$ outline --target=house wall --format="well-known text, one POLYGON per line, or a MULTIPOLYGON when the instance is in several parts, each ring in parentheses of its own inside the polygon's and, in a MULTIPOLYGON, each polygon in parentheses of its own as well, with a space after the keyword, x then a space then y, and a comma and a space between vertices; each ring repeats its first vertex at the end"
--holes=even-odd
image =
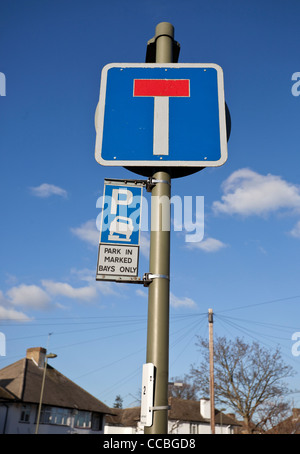
MULTIPOLYGON (((178 435, 189 434, 191 435, 196 434, 211 434, 210 424, 178 421, 168 420, 168 434, 174 434, 178 435)), ((117 426, 109 425, 105 426, 104 433, 107 434, 140 434, 144 432, 143 427, 138 422, 137 428, 133 427, 129 427, 117 426)), ((229 426, 223 426, 215 425, 215 434, 234 434, 233 429, 229 426)))
MULTIPOLYGON (((200 423, 194 422, 172 421, 168 421, 168 434, 189 434, 191 435, 195 434, 211 434, 210 424, 200 423)), ((225 426, 215 425, 215 434, 233 434, 233 429, 231 429, 231 426, 225 426)))
MULTIPOLYGON (((35 434, 36 422, 37 405, 32 405, 28 422, 20 422, 22 408, 22 404, 8 403, 6 404, 0 404, 0 434, 6 433, 9 434, 35 434)), ((83 434, 130 434, 143 433, 143 427, 138 423, 137 427, 128 427, 105 425, 105 419, 103 423, 104 431, 96 431, 89 429, 74 428, 74 419, 71 418, 69 425, 39 424, 39 434, 70 434, 74 433, 83 434)), ((168 433, 181 435, 186 434, 209 434, 211 433, 209 424, 180 421, 171 421, 168 422, 168 433)), ((234 434, 232 426, 224 426, 216 425, 215 430, 215 434, 234 434)))
POLYGON ((116 426, 106 425, 104 429, 104 434, 136 434, 136 430, 134 427, 130 427, 116 426))
MULTIPOLYGON (((32 403, 28 421, 20 421, 22 410, 22 404, 14 403, 8 403, 6 408, 4 405, 0 404, 0 433, 13 434, 34 434, 36 429, 36 423, 35 425, 38 406, 33 404, 32 403)), ((74 416, 72 416, 69 421, 70 425, 40 424, 38 434, 90 434, 88 433, 96 434, 103 434, 103 430, 99 431, 74 427, 74 416)), ((102 423, 104 428, 105 419, 102 423)))
POLYGON ((6 421, 7 417, 8 407, 6 404, 0 404, 0 434, 3 434, 5 429, 6 421))

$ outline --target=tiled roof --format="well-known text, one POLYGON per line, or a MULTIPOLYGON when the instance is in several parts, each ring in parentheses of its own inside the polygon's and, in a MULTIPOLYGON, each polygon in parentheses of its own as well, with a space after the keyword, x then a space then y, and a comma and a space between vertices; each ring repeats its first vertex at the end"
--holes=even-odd
POLYGON ((108 415, 106 418, 106 424, 116 425, 126 427, 135 427, 140 419, 140 407, 133 407, 131 408, 121 409, 117 408, 113 409, 114 415, 108 415))
MULTIPOLYGON (((169 399, 169 404, 171 408, 168 413, 168 420, 200 422, 209 424, 210 421, 202 416, 200 412, 200 405, 199 401, 178 399, 173 397, 169 399)), ((140 418, 140 407, 132 407, 134 408, 118 409, 114 409, 115 415, 108 416, 105 421, 109 424, 130 427, 135 427, 140 418)), ((234 418, 223 413, 216 409, 215 412, 215 424, 232 425, 230 426, 240 425, 234 418)))
POLYGON ((0 386, 0 402, 3 401, 7 401, 14 400, 14 396, 10 393, 4 388, 0 386))
MULTIPOLYGON (((108 414, 112 414, 112 410, 100 401, 52 367, 48 364, 43 396, 43 404, 67 408, 75 408, 81 410, 90 411, 108 414)), ((43 372, 43 368, 38 367, 32 360, 24 358, 0 370, 0 385, 6 392, 15 397, 16 400, 29 403, 39 403, 43 372)))
MULTIPOLYGON (((191 421, 196 422, 208 423, 211 421, 203 417, 200 412, 200 405, 199 401, 178 399, 173 397, 169 399, 169 403, 171 407, 169 411, 169 420, 191 421)), ((221 424, 221 415, 222 417, 222 425, 238 425, 235 419, 221 412, 215 408, 215 424, 221 424)))

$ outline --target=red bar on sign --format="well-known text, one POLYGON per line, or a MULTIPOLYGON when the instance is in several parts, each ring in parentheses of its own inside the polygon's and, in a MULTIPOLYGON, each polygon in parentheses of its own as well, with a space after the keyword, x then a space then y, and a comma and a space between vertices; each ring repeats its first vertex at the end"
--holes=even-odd
POLYGON ((134 91, 133 95, 136 96, 148 97, 146 96, 158 97, 162 96, 167 97, 190 97, 190 80, 186 79, 179 79, 181 80, 173 79, 134 79, 134 91))

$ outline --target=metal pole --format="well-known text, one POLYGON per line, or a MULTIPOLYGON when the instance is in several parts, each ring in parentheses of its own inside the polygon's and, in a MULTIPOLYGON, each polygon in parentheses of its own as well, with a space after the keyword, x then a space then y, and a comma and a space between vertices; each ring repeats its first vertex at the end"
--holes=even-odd
POLYGON ((38 434, 41 412, 43 396, 45 383, 47 368, 48 358, 54 358, 58 355, 51 353, 45 355, 45 359, 43 373, 42 381, 41 390, 40 396, 38 409, 36 426, 35 430, 35 434, 38 434))
POLYGON ((38 434, 39 429, 39 425, 41 412, 43 395, 45 382, 47 367, 48 356, 46 354, 45 359, 44 368, 43 373, 41 389, 39 404, 38 409, 37 420, 36 425, 35 434, 38 434))
MULTIPOLYGON (((147 363, 153 363, 155 367, 154 394, 154 407, 164 407, 153 412, 153 423, 151 427, 145 427, 145 434, 168 434, 168 386, 169 352, 169 284, 170 262, 170 223, 167 229, 164 220, 170 220, 170 185, 171 179, 169 174, 164 171, 157 171, 152 178, 159 181, 152 190, 151 199, 151 223, 150 246, 150 256, 149 273, 158 276, 149 284, 148 303, 147 359, 147 363)), ((173 63, 173 45, 174 29, 171 24, 163 22, 158 24, 155 31, 156 45, 156 63, 173 63)))
POLYGON ((213 336, 213 310, 209 309, 208 313, 209 331, 209 347, 210 369, 210 398, 211 420, 211 433, 215 435, 215 419, 214 398, 214 363, 213 336))

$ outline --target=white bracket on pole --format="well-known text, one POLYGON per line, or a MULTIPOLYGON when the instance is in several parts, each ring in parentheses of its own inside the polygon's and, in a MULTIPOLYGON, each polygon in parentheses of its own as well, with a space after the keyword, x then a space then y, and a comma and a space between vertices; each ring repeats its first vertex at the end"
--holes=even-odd
POLYGON ((170 182, 166 180, 163 180, 155 179, 151 177, 149 177, 146 184, 146 188, 147 192, 151 192, 154 186, 158 183, 169 184, 170 186, 170 182))
POLYGON ((165 406, 161 406, 151 407, 149 408, 154 411, 161 410, 170 410, 171 408, 171 406, 169 405, 165 406))
POLYGON ((148 286, 153 280, 154 279, 165 279, 169 280, 169 276, 160 274, 157 274, 145 273, 143 277, 143 281, 144 286, 148 286))

